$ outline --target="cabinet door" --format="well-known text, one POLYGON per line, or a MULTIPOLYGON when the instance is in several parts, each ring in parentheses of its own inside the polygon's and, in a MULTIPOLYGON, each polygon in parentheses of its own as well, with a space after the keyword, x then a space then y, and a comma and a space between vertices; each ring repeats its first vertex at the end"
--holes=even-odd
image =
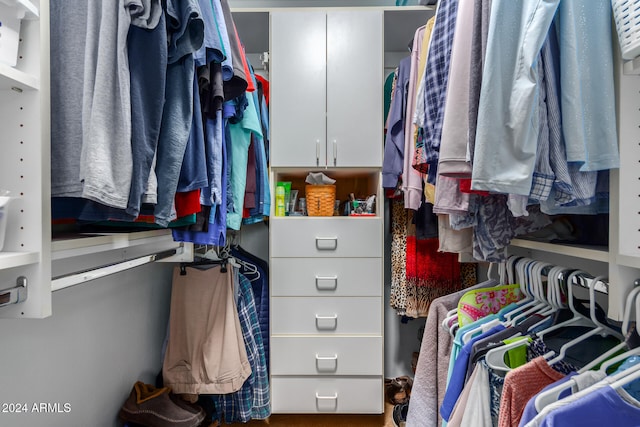
POLYGON ((270 162, 272 167, 308 167, 325 166, 326 160, 326 13, 317 11, 283 11, 271 13, 270 106, 271 150, 270 162))
POLYGON ((332 11, 327 13, 327 166, 361 166, 380 167, 382 163, 382 143, 383 125, 382 121, 383 101, 383 17, 381 11, 332 11))

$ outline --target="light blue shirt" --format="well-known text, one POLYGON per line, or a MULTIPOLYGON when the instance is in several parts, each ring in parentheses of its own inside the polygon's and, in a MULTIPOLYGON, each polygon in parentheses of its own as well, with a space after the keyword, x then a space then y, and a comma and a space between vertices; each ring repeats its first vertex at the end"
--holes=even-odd
POLYGON ((472 189, 528 196, 531 190, 539 128, 537 94, 538 76, 536 60, 546 37, 560 0, 494 0, 492 4, 479 107, 477 132, 473 159, 472 189))

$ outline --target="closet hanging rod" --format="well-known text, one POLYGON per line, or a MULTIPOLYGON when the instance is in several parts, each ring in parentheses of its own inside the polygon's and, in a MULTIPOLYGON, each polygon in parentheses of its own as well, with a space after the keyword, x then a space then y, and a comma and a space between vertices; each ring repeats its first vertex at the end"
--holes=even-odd
POLYGON ((177 248, 148 255, 112 264, 105 265, 79 272, 77 272, 52 278, 51 287, 52 292, 70 287, 100 278, 156 261, 179 254, 184 250, 181 246, 177 248))

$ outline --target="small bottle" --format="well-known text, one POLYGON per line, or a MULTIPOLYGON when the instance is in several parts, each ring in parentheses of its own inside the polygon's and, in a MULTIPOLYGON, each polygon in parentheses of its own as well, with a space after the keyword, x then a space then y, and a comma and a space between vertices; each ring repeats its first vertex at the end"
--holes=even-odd
POLYGON ((299 204, 299 208, 301 215, 307 215, 306 206, 306 198, 299 198, 298 202, 299 204))
POLYGON ((285 216, 285 190, 284 186, 276 185, 275 202, 276 205, 275 210, 275 216, 285 216))

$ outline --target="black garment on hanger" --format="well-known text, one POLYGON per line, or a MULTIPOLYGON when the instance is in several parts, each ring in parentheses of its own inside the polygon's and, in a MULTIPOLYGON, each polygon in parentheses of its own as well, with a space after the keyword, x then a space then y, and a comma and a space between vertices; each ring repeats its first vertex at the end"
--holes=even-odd
POLYGON ((438 238, 438 219, 437 215, 433 213, 433 204, 430 203, 423 200, 423 201, 420 207, 413 216, 413 221, 416 227, 416 239, 423 240, 425 239, 438 238))
POLYGON ((208 266, 221 265, 221 273, 226 273, 227 269, 228 259, 224 258, 217 260, 205 258, 198 258, 191 262, 180 263, 180 275, 186 275, 187 273, 186 267, 208 266))

